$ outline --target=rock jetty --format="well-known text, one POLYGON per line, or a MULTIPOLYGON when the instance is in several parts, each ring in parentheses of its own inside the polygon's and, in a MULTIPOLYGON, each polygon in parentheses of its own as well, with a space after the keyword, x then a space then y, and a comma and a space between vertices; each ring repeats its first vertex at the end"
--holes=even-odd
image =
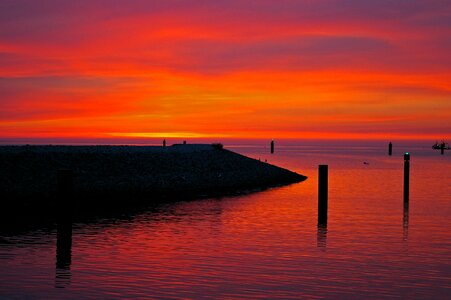
POLYGON ((138 201, 149 202, 172 198, 178 199, 229 195, 251 190, 260 189, 303 181, 306 177, 288 170, 244 156, 222 148, 222 145, 187 144, 164 147, 143 146, 0 146, 0 197, 3 208, 12 206, 31 209, 46 206, 51 209, 57 194, 57 171, 63 169, 72 170, 74 175, 72 197, 81 203, 82 208, 99 204, 104 205, 123 205, 138 201))

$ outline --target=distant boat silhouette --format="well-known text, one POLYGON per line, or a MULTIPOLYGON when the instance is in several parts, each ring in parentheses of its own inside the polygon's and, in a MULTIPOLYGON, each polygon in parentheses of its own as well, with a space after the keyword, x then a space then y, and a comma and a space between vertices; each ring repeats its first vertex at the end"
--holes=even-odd
POLYGON ((449 150, 451 149, 449 145, 444 140, 443 139, 441 143, 436 142, 432 147, 432 149, 437 150, 446 149, 444 150, 449 150))

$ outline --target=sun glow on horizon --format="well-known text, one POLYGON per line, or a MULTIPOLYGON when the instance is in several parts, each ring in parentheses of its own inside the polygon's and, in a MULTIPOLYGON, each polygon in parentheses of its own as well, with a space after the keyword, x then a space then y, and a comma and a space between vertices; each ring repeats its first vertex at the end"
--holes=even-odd
POLYGON ((221 138, 228 137, 227 135, 215 134, 210 134, 190 132, 122 132, 122 133, 119 132, 115 133, 110 133, 108 134, 114 137, 126 137, 149 138, 221 138))

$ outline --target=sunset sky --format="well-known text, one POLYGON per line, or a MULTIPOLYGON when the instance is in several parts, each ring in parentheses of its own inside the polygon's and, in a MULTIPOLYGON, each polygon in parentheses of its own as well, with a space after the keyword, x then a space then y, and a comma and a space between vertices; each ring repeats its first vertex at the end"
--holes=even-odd
POLYGON ((0 140, 33 138, 48 141, 60 138, 76 139, 171 138, 270 138, 433 139, 451 138, 451 0, 401 1, 346 0, 338 1, 306 0, 211 0, 207 1, 141 0, 42 0, 0 0, 0 140))

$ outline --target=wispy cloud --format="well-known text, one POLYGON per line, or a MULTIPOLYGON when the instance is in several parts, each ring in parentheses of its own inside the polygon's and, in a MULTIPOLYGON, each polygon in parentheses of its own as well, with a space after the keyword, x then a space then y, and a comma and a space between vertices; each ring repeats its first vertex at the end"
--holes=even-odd
POLYGON ((381 132, 397 135, 419 133, 442 136, 451 133, 450 118, 442 117, 451 114, 451 58, 451 6, 445 1, 434 0, 390 1, 351 0, 347 1, 329 0, 279 0, 160 1, 142 0, 127 1, 5 0, 0 3, 0 127, 3 136, 107 136, 114 132, 123 136, 168 133, 204 136, 256 136, 277 130, 281 136, 296 136, 324 132, 335 136, 352 132, 381 136, 381 132))

